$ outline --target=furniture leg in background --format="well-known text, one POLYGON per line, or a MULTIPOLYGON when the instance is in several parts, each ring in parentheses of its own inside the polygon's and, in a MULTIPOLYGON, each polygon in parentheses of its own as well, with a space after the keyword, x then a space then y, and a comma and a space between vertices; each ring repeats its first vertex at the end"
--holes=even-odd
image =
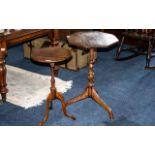
POLYGON ((0 42, 0 91, 2 99, 1 101, 4 103, 5 101, 6 103, 6 95, 8 92, 6 80, 6 71, 7 73, 5 63, 5 58, 7 53, 6 44, 5 40, 4 40, 0 42))
POLYGON ((128 29, 124 32, 122 32, 122 37, 120 41, 119 45, 116 52, 116 56, 115 59, 120 61, 123 60, 127 60, 140 55, 145 55, 146 59, 146 62, 145 69, 155 69, 155 66, 151 66, 151 60, 155 55, 153 47, 154 48, 155 33, 153 29, 128 29), (124 51, 132 52, 133 54, 128 56, 122 57, 121 58, 121 53, 124 51), (123 47, 125 44, 126 42, 128 45, 127 47, 123 47))
POLYGON ((153 37, 149 39, 148 47, 146 57, 146 64, 145 69, 155 69, 155 66, 150 65, 152 57, 154 57, 155 55, 154 51, 153 53, 154 47, 154 37, 153 37))

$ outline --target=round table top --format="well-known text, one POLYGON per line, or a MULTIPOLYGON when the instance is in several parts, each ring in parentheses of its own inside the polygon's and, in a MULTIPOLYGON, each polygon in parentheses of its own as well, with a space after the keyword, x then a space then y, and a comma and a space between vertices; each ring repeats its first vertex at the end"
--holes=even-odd
POLYGON ((70 58, 71 58, 71 52, 68 50, 63 48, 57 47, 52 47, 48 48, 44 48, 34 51, 32 51, 31 56, 32 59, 39 62, 48 63, 53 63, 62 62, 70 58))
POLYGON ((73 46, 75 46, 81 48, 89 49, 90 48, 107 48, 119 42, 118 38, 115 35, 102 32, 96 31, 90 31, 88 32, 80 32, 74 33, 68 36, 67 37, 68 43, 73 46))

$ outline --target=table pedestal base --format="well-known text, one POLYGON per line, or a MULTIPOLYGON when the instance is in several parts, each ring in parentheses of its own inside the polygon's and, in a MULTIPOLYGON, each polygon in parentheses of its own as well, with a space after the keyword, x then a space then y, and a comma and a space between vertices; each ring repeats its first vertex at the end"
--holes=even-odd
POLYGON ((115 118, 114 117, 113 113, 111 109, 99 96, 95 88, 93 87, 91 88, 87 87, 85 91, 83 93, 76 97, 71 99, 66 102, 66 106, 67 106, 74 103, 85 99, 89 97, 91 98, 102 107, 108 112, 110 120, 111 119, 115 118))
POLYGON ((49 115, 49 111, 53 108, 52 103, 52 102, 54 99, 58 99, 61 102, 62 110, 65 116, 66 116, 72 119, 73 120, 75 120, 75 117, 73 116, 71 116, 68 114, 66 109, 65 106, 64 98, 62 94, 56 90, 55 83, 55 65, 56 64, 52 63, 50 64, 52 73, 51 76, 51 87, 50 92, 47 97, 46 101, 46 105, 45 114, 43 119, 39 124, 39 126, 43 126, 46 122, 48 119, 49 115))
POLYGON ((107 111, 109 115, 109 118, 112 119, 114 118, 113 113, 111 109, 99 96, 94 86, 94 50, 95 49, 91 48, 89 54, 89 60, 90 58, 89 65, 88 80, 88 85, 86 89, 83 93, 78 96, 67 101, 66 101, 65 105, 67 108, 67 106, 72 104, 81 100, 83 100, 89 97, 91 98, 107 111))

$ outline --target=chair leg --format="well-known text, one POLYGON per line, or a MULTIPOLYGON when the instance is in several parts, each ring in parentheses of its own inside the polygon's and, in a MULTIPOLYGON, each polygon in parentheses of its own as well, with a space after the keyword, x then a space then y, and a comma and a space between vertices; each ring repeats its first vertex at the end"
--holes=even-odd
POLYGON ((155 68, 155 67, 150 67, 150 64, 152 55, 153 47, 151 39, 150 38, 148 48, 146 56, 146 64, 145 69, 155 68))
POLYGON ((116 53, 116 55, 115 59, 118 60, 122 50, 122 47, 124 43, 124 35, 121 40, 119 45, 118 46, 116 53))

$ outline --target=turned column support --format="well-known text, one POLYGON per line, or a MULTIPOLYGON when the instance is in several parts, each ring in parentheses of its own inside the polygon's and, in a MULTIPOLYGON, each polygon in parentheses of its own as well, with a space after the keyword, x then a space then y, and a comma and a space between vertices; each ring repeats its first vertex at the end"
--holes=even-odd
POLYGON ((94 86, 94 60, 95 62, 94 55, 94 49, 90 49, 89 56, 90 61, 89 59, 90 63, 89 63, 88 78, 88 88, 87 86, 88 92, 88 96, 91 97, 92 95, 92 89, 94 86))
POLYGON ((54 46, 58 46, 60 39, 60 32, 59 31, 61 30, 57 29, 52 29, 49 34, 48 36, 51 41, 51 45, 54 46))
MULTIPOLYGON (((49 36, 48 36, 51 42, 51 45, 54 46, 58 46, 59 45, 60 37, 60 30, 58 29, 52 29, 49 34, 49 36)), ((56 66, 54 68, 54 73, 56 77, 58 76, 59 68, 60 67, 56 66)))
MULTIPOLYGON (((95 60, 94 53, 94 49, 92 48, 90 48, 89 53, 89 61, 88 78, 88 83, 86 89, 79 95, 65 102, 65 110, 67 106, 79 101, 83 100, 89 97, 90 98, 91 98, 98 104, 108 112, 110 120, 114 118, 113 113, 111 109, 99 96, 95 88, 94 83, 94 75, 95 77, 94 70, 94 64, 95 60)), ((71 116, 75 119, 76 119, 75 116, 71 116)))
POLYGON ((5 102, 6 100, 6 93, 8 92, 6 80, 6 71, 7 73, 5 63, 5 59, 7 52, 6 43, 7 42, 3 41, 1 42, 0 43, 0 91, 2 98, 2 102, 5 102))

